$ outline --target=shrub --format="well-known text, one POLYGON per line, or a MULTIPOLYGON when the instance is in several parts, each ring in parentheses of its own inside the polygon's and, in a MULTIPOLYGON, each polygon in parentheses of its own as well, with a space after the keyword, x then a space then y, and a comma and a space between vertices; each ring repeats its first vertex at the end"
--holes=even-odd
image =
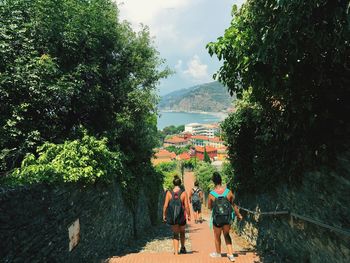
POLYGON ((211 180, 213 172, 217 170, 209 163, 204 162, 200 162, 197 166, 195 170, 195 174, 196 178, 199 182, 200 186, 204 192, 208 193, 214 186, 211 180))
POLYGON ((44 182, 48 183, 81 182, 85 184, 90 184, 94 183, 98 180, 109 182, 112 178, 120 173, 122 166, 120 152, 112 152, 108 149, 106 139, 99 140, 92 136, 84 135, 81 140, 67 141, 62 144, 45 143, 37 149, 38 158, 33 154, 27 154, 22 163, 21 167, 14 170, 8 178, 8 183, 13 184, 28 184, 44 182))
POLYGON ((173 180, 175 175, 178 175, 177 166, 178 168, 176 160, 172 162, 162 163, 158 164, 155 168, 157 172, 163 175, 164 179, 163 184, 163 188, 169 190, 173 188, 173 180))

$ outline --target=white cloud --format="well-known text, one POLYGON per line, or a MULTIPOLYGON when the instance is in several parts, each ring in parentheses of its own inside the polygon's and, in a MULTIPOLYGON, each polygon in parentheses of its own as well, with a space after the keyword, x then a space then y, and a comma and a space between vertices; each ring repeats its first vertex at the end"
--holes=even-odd
POLYGON ((131 22, 134 26, 141 23, 149 25, 153 23, 158 16, 159 15, 165 12, 169 12, 174 9, 179 8, 186 7, 190 1, 186 0, 126 0, 116 0, 117 4, 118 4, 121 11, 121 15, 122 19, 126 19, 131 22))
POLYGON ((178 60, 176 66, 175 64, 175 68, 176 70, 181 72, 182 70, 182 62, 183 64, 182 60, 178 60))
POLYGON ((203 40, 203 37, 200 37, 193 34, 188 34, 188 31, 182 27, 179 24, 183 19, 184 14, 192 15, 194 5, 203 0, 123 0, 115 0, 119 6, 121 19, 130 22, 132 27, 135 31, 139 31, 141 23, 149 26, 151 35, 156 37, 155 40, 156 45, 164 55, 170 50, 173 51, 181 47, 183 52, 189 52, 189 55, 196 50, 203 40))
POLYGON ((192 80, 196 82, 203 82, 210 81, 211 79, 208 73, 208 65, 204 64, 202 64, 198 55, 194 55, 192 59, 187 63, 187 69, 183 71, 183 74, 188 77, 192 80))

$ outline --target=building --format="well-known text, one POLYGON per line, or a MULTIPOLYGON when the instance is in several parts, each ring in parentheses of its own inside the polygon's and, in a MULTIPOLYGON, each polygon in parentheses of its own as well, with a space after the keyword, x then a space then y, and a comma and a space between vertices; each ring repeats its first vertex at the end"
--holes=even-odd
POLYGON ((190 141, 192 145, 197 146, 209 146, 217 148, 224 147, 224 141, 218 137, 209 138, 208 136, 200 135, 195 135, 191 137, 190 141))
POLYGON ((204 125, 203 125, 205 129, 203 133, 201 134, 208 136, 210 138, 212 138, 220 131, 219 126, 218 124, 206 124, 204 125))
POLYGON ((158 149, 154 155, 154 156, 151 161, 152 161, 153 165, 156 165, 160 163, 170 162, 176 159, 176 154, 165 149, 158 149))
POLYGON ((193 135, 197 134, 201 129, 202 127, 202 125, 198 123, 189 123, 191 124, 187 124, 186 123, 184 132, 189 133, 193 135))
POLYGON ((182 132, 182 133, 177 135, 177 137, 178 137, 188 140, 192 137, 192 134, 188 132, 182 132))
POLYGON ((211 146, 217 148, 223 147, 225 146, 224 144, 225 142, 221 139, 218 137, 214 137, 212 138, 208 138, 210 139, 206 142, 205 143, 206 145, 211 146))
POLYGON ((190 140, 192 145, 197 146, 205 146, 207 141, 209 141, 209 137, 202 135, 196 135, 192 136, 190 140))
POLYGON ((165 147, 172 146, 179 147, 183 147, 189 144, 189 139, 186 138, 186 139, 183 137, 175 136, 171 138, 169 138, 164 140, 164 142, 163 146, 165 147))
POLYGON ((217 160, 222 161, 224 161, 228 159, 228 151, 226 146, 222 146, 224 147, 218 147, 217 150, 217 160))
POLYGON ((204 152, 206 151, 210 159, 213 160, 217 157, 217 149, 213 147, 209 146, 202 147, 200 146, 196 146, 195 149, 197 159, 204 160, 204 152))
POLYGON ((189 153, 185 152, 180 154, 179 154, 176 159, 179 160, 190 160, 191 159, 191 155, 189 153))
POLYGON ((206 136, 210 138, 213 138, 217 132, 218 133, 220 131, 219 126, 218 124, 203 124, 195 123, 185 124, 185 132, 190 133, 193 135, 201 135, 206 136))

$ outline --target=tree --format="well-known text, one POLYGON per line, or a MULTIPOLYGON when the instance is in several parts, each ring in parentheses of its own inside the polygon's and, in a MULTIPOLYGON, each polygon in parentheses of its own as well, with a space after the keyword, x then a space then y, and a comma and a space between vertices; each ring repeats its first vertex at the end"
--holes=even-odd
POLYGON ((168 151, 176 153, 177 155, 181 154, 185 152, 188 152, 191 146, 192 145, 187 145, 183 147, 169 146, 164 148, 168 150, 168 151))
POLYGON ((134 32, 128 23, 120 22, 117 6, 110 0, 77 1, 69 0, 57 1, 53 0, 6 0, 0 4, 0 125, 1 173, 7 172, 19 164, 26 152, 35 153, 35 149, 44 142, 61 143, 81 137, 81 130, 85 129, 88 133, 98 138, 107 137, 111 150, 121 149, 128 157, 128 161, 143 163, 148 161, 152 154, 152 149, 156 144, 156 111, 157 97, 155 93, 155 86, 161 78, 166 77, 169 71, 161 69, 163 63, 154 47, 147 27, 143 27, 139 32, 134 32))
POLYGON ((206 194, 207 193, 208 193, 211 188, 212 190, 214 186, 211 180, 213 173, 215 170, 215 168, 209 163, 204 162, 200 162, 195 169, 195 174, 196 178, 199 182, 200 186, 206 194))
POLYGON ((211 160, 207 152, 205 146, 204 149, 204 162, 209 163, 211 163, 211 160))
POLYGON ((243 92, 251 89, 249 96, 249 106, 243 107, 227 121, 224 130, 231 146, 230 153, 238 182, 240 172, 245 172, 239 166, 244 167, 251 175, 251 182, 257 182, 254 177, 258 175, 261 180, 270 179, 276 186, 280 181, 299 182, 304 171, 323 162, 331 162, 335 155, 349 146, 350 116, 341 113, 349 112, 350 84, 349 66, 350 62, 350 30, 348 8, 349 1, 316 0, 312 1, 298 1, 252 0, 246 2, 239 11, 235 6, 232 11, 233 17, 230 27, 225 31, 224 36, 218 38, 217 42, 208 44, 207 48, 211 55, 215 55, 224 62, 217 74, 218 79, 226 85, 232 94, 236 93, 238 98, 242 98, 243 92), (236 156, 232 151, 237 151, 236 156))

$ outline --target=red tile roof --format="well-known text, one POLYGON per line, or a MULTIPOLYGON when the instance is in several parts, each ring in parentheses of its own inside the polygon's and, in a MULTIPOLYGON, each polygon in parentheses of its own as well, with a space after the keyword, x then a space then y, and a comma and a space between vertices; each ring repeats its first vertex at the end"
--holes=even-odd
POLYGON ((189 153, 185 152, 179 155, 178 156, 179 159, 182 160, 189 160, 191 157, 189 153))
MULTIPOLYGON (((206 151, 209 152, 217 151, 217 149, 213 147, 209 146, 205 146, 206 151)), ((204 154, 204 147, 198 146, 195 147, 196 152, 203 152, 204 154)))
POLYGON ((159 149, 158 152, 155 153, 155 157, 158 158, 165 158, 163 157, 167 158, 166 157, 174 159, 175 157, 176 159, 176 154, 165 149, 159 149))
POLYGON ((188 140, 185 139, 180 137, 171 137, 173 138, 165 139, 165 141, 163 142, 168 143, 174 143, 172 144, 180 143, 184 143, 188 141, 188 140))
POLYGON ((224 143, 225 142, 218 137, 213 137, 215 138, 209 138, 209 141, 214 142, 220 143, 224 143))

